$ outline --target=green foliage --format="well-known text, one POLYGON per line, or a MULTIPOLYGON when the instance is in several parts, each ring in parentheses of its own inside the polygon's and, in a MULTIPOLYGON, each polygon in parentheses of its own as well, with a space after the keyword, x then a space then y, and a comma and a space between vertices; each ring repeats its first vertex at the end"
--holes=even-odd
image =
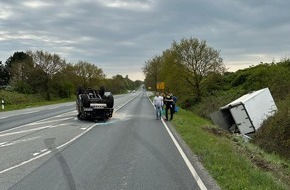
POLYGON ((151 59, 145 62, 145 65, 143 69, 143 73, 144 73, 146 77, 144 83, 145 81, 145 86, 150 87, 151 87, 151 89, 155 91, 156 90, 156 86, 157 82, 162 82, 163 80, 164 79, 160 76, 162 69, 162 57, 158 56, 156 56, 151 59))
POLYGON ((8 85, 9 79, 9 73, 6 66, 0 61, 0 87, 3 86, 8 85))
POLYGON ((44 100, 41 96, 31 95, 19 93, 14 91, 0 90, 0 96, 1 100, 4 99, 5 103, 5 107, 9 109, 9 107, 21 104, 25 104, 27 105, 31 104, 35 102, 42 101, 44 100))
POLYGON ((202 96, 208 93, 212 93, 219 88, 223 81, 222 77, 220 75, 226 70, 219 55, 219 52, 206 44, 206 41, 199 40, 195 38, 190 38, 188 39, 183 39, 179 42, 174 41, 171 47, 163 52, 161 56, 156 56, 152 59, 147 61, 143 71, 145 75, 145 86, 150 86, 152 90, 156 90, 156 82, 165 82, 165 88, 163 92, 169 91, 179 97, 183 97, 180 102, 186 106, 193 101, 195 103, 201 101, 202 96), (214 83, 218 80, 220 84, 214 83))
POLYGON ((180 76, 184 78, 186 82, 186 86, 187 86, 194 90, 195 94, 195 100, 200 101, 203 95, 203 90, 204 86, 203 83, 206 77, 214 73, 223 73, 225 70, 222 60, 219 55, 219 51, 216 50, 206 44, 206 41, 202 40, 201 41, 195 38, 191 38, 187 39, 183 39, 178 43, 174 41, 172 44, 171 50, 175 57, 174 64, 181 68, 180 76))
POLYGON ((235 73, 228 73, 224 75, 223 84, 221 88, 203 97, 202 101, 191 107, 191 110, 201 116, 208 118, 211 113, 218 110, 221 107, 249 92, 261 89, 267 87, 269 88, 279 110, 277 114, 267 120, 257 132, 254 137, 254 142, 268 151, 276 153, 289 158, 290 140, 290 120, 289 110, 290 106, 290 68, 289 60, 275 64, 261 64, 253 67, 238 71, 235 73))
POLYGON ((78 79, 79 85, 81 85, 85 88, 95 88, 99 86, 100 86, 101 81, 105 78, 105 76, 102 70, 95 65, 85 61, 79 61, 74 67, 75 77, 79 78, 78 79))
MULTIPOLYGON (((84 61, 80 61, 75 64, 69 64, 57 54, 53 54, 40 50, 34 52, 30 51, 25 52, 15 52, 12 56, 8 58, 4 65, 0 63, 0 74, 1 78, 0 83, 0 88, 6 88, 8 84, 9 89, 17 92, 21 94, 34 95, 33 97, 38 96, 45 98, 47 100, 62 98, 69 98, 76 93, 75 92, 78 86, 88 87, 97 89, 101 86, 105 86, 106 90, 115 93, 122 93, 135 89, 141 85, 143 81, 131 81, 128 76, 124 77, 120 75, 115 76, 111 79, 106 79, 102 69, 91 63, 84 61)), ((21 100, 26 101, 26 99, 18 98, 21 103, 21 100)), ((17 102, 7 101, 13 104, 17 102)))
POLYGON ((113 93, 114 94, 127 93, 128 90, 133 90, 140 86, 143 83, 140 81, 136 81, 134 82, 128 78, 128 76, 125 77, 125 78, 121 75, 115 75, 117 76, 113 76, 112 79, 108 79, 105 81, 104 82, 104 86, 106 86, 106 91, 109 91, 113 93))
POLYGON ((284 100, 279 101, 278 104, 278 112, 274 115, 276 116, 271 117, 265 121, 260 129, 255 133, 254 138, 254 143, 255 143, 269 152, 274 152, 284 156, 284 157, 289 158, 290 158, 290 107, 290 93, 287 98, 284 100))

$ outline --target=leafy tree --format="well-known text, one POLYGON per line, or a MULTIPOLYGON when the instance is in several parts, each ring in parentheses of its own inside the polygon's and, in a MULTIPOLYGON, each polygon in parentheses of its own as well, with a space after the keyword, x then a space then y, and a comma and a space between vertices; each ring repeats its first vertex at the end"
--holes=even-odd
POLYGON ((71 65, 67 64, 61 71, 54 75, 53 80, 52 86, 53 92, 54 95, 60 98, 69 98, 74 94, 77 87, 77 83, 75 86, 74 82, 76 77, 75 78, 75 74, 73 74, 71 69, 73 68, 71 65))
POLYGON ((126 82, 123 77, 122 75, 115 75, 117 76, 113 76, 112 79, 112 83, 113 87, 112 91, 115 93, 122 93, 126 91, 127 90, 127 86, 126 82))
POLYGON ((175 54, 175 58, 174 63, 184 71, 179 74, 187 81, 187 86, 191 86, 196 95, 195 97, 197 101, 200 101, 202 96, 202 84, 205 77, 211 73, 222 73, 226 70, 224 66, 222 58, 220 58, 219 54, 220 52, 216 50, 211 47, 207 46, 206 41, 200 41, 195 38, 183 39, 179 43, 175 41, 172 44, 171 51, 175 54))
POLYGON ((1 61, 0 62, 0 86, 3 86, 8 84, 9 80, 9 74, 7 69, 1 61))
POLYGON ((154 56, 153 58, 145 62, 145 66, 143 69, 143 73, 144 73, 146 78, 145 81, 145 85, 152 88, 152 90, 156 90, 156 83, 161 81, 160 73, 162 68, 162 57, 160 56, 154 56))
POLYGON ((190 95, 190 91, 189 88, 183 88, 186 86, 186 82, 182 76, 181 78, 181 72, 184 72, 175 64, 175 56, 173 52, 168 49, 162 52, 162 62, 159 77, 160 75, 160 80, 165 83, 165 89, 161 91, 164 92, 170 92, 177 96, 182 96, 182 98, 187 99, 188 99, 190 95))
POLYGON ((33 86, 30 82, 30 81, 34 81, 33 74, 35 69, 34 64, 32 59, 27 53, 21 52, 16 52, 16 53, 6 61, 6 65, 7 69, 9 72, 10 84, 17 92, 24 93, 33 93, 33 86))
POLYGON ((85 61, 80 61, 75 65, 74 65, 76 77, 77 77, 79 84, 86 88, 90 87, 91 88, 95 88, 101 85, 102 82, 105 77, 105 74, 104 74, 102 69, 99 68, 95 65, 85 61))
POLYGON ((49 100, 51 99, 51 94, 53 81, 53 77, 58 73, 65 67, 66 63, 64 59, 60 59, 62 58, 58 55, 56 54, 51 54, 47 52, 42 51, 38 51, 34 52, 28 51, 27 53, 31 56, 36 67, 40 68, 43 72, 44 76, 44 82, 42 86, 41 86, 46 95, 46 99, 49 100))
POLYGON ((9 83, 12 76, 12 69, 16 63, 17 64, 19 65, 21 63, 29 62, 31 59, 27 53, 23 52, 16 52, 6 60, 4 70, 4 83, 7 85, 9 83))

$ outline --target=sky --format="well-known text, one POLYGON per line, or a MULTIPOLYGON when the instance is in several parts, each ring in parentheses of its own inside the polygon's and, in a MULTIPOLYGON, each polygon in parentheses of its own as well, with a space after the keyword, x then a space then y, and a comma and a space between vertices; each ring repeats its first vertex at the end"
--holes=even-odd
POLYGON ((196 38, 200 40, 206 40, 208 46, 220 51, 220 55, 228 71, 234 71, 256 65, 262 62, 266 63, 277 62, 290 56, 290 0, 284 0, 145 0, 20 0, 0 0, 0 59, 3 63, 17 51, 40 50, 58 54, 69 63, 76 63, 80 61, 86 61, 93 64, 102 69, 107 78, 120 74, 125 77, 127 75, 132 80, 144 80, 142 69, 147 61, 171 47, 173 41, 178 42, 182 39, 196 38))

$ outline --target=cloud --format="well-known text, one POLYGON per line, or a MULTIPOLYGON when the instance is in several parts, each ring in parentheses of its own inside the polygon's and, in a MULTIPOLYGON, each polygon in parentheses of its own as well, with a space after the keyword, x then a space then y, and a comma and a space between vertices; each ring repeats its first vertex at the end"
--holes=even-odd
POLYGON ((6 0, 1 2, 0 13, 0 58, 4 63, 15 51, 42 50, 59 54, 69 62, 75 63, 81 59, 95 64, 109 76, 120 74, 125 75, 131 73, 135 80, 138 72, 139 78, 143 80, 142 68, 147 60, 169 48, 174 40, 178 41, 184 38, 195 37, 202 40, 206 40, 208 45, 220 51, 227 67, 234 70, 263 62, 271 62, 274 58, 276 61, 289 55, 290 43, 290 16, 288 9, 290 2, 286 0, 273 1, 267 0, 262 1, 240 0, 235 1, 225 0, 216 1, 212 0, 182 0, 178 1, 170 0, 85 0, 81 1, 75 0, 51 1, 29 0, 6 0))

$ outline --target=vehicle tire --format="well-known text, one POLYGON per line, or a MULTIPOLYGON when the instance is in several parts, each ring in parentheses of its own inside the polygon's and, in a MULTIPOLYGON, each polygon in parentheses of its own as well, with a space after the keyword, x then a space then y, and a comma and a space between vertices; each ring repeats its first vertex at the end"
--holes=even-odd
POLYGON ((83 94, 79 95, 81 96, 81 106, 84 107, 89 107, 90 106, 89 103, 89 99, 87 95, 88 94, 83 94))
POLYGON ((113 108, 114 104, 114 99, 112 94, 108 95, 108 96, 106 100, 106 103, 108 108, 113 108))
POLYGON ((83 120, 84 119, 83 114, 81 111, 80 113, 78 113, 77 117, 79 120, 83 120))
POLYGON ((76 101, 76 105, 77 113, 78 111, 77 117, 79 120, 83 120, 84 119, 83 114, 84 116, 83 109, 83 105, 81 95, 79 95, 77 100, 76 101))
POLYGON ((103 97, 105 93, 105 89, 104 86, 101 86, 99 91, 99 95, 102 97, 103 97))
POLYGON ((84 94, 85 93, 85 89, 81 86, 80 85, 77 89, 76 94, 78 97, 80 94, 84 94))

